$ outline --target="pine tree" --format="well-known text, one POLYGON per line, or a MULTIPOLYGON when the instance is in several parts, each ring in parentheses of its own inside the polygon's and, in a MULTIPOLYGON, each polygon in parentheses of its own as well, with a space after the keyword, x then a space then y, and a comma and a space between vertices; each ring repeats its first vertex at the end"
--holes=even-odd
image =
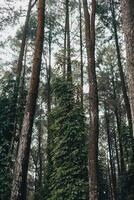
POLYGON ((91 13, 89 12, 87 0, 83 0, 84 15, 85 21, 85 26, 86 46, 87 54, 88 68, 88 72, 89 92, 89 107, 90 123, 89 147, 89 153, 88 157, 89 165, 89 199, 92 200, 98 200, 98 178, 97 174, 98 162, 98 140, 99 128, 98 99, 97 79, 96 76, 95 56, 95 25, 96 5, 96 1, 92 0, 91 13))
POLYGON ((26 188, 27 176, 29 159, 31 140, 32 130, 35 112, 36 106, 36 102, 38 94, 39 78, 40 77, 41 61, 43 48, 44 32, 44 0, 39 0, 38 3, 38 26, 36 38, 35 49, 33 61, 32 73, 31 77, 26 106, 25 110, 24 115, 23 123, 21 131, 20 139, 16 161, 14 176, 11 195, 11 199, 13 200, 17 200, 21 199, 25 200, 26 198, 26 188))

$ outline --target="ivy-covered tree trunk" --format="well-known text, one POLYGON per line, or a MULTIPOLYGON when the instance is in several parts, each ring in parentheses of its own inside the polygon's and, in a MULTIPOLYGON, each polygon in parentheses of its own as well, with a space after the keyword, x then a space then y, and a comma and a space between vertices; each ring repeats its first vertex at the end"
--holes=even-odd
POLYGON ((74 89, 72 83, 60 79, 58 79, 54 82, 53 89, 56 99, 56 104, 55 108, 51 111, 50 116, 51 121, 50 132, 51 138, 49 146, 49 152, 51 156, 50 170, 49 181, 49 190, 48 199, 51 200, 57 199, 60 200, 64 199, 71 200, 78 200, 87 199, 88 187, 87 188, 88 183, 87 160, 87 152, 86 141, 85 126, 83 109, 80 103, 75 103, 74 97, 73 92, 74 94, 74 89))
POLYGON ((92 1, 91 13, 89 13, 88 7, 87 0, 83 0, 84 13, 85 21, 86 42, 87 53, 88 63, 88 69, 89 89, 89 100, 90 108, 89 106, 90 118, 90 123, 89 142, 89 199, 92 200, 98 200, 98 179, 97 175, 98 157, 98 135, 99 131, 98 124, 98 100, 97 81, 96 77, 95 60, 95 18, 96 6, 96 2, 97 1, 93 0, 92 1))
POLYGON ((25 200, 26 198, 26 187, 28 167, 30 149, 32 130, 32 129, 34 118, 36 105, 36 101, 38 93, 39 80, 41 65, 41 60, 43 47, 44 29, 44 0, 39 0, 38 3, 38 25, 36 39, 34 56, 33 60, 32 73, 31 77, 29 90, 27 100, 24 116, 22 128, 21 132, 19 145, 18 152, 15 165, 15 169, 12 188, 11 196, 11 200, 25 200))

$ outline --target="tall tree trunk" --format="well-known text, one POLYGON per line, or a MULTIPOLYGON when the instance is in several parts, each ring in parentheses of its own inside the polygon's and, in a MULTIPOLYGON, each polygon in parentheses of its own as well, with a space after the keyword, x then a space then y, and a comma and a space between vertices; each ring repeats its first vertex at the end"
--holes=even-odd
POLYGON ((133 189, 134 182, 133 184, 134 176, 134 138, 133 140, 134 132, 134 1, 132 0, 124 0, 120 1, 121 4, 122 14, 123 28, 125 36, 126 48, 127 63, 128 69, 128 80, 129 92, 131 111, 132 117, 133 135, 132 137, 131 135, 132 145, 132 154, 131 165, 129 166, 129 170, 128 175, 129 173, 129 179, 128 183, 129 185, 127 188, 127 198, 132 199, 134 199, 134 191, 133 193, 134 187, 133 189))
POLYGON ((128 72, 129 82, 128 80, 129 86, 130 103, 131 107, 132 120, 133 130, 133 135, 134 133, 134 1, 132 0, 121 0, 120 3, 121 3, 122 15, 123 27, 125 35, 126 46, 127 62, 128 68, 128 72))
POLYGON ((47 75, 47 86, 48 84, 47 88, 48 86, 47 90, 48 94, 47 92, 47 107, 48 115, 50 113, 51 109, 51 61, 52 47, 52 29, 51 20, 50 18, 49 27, 49 63, 47 75))
MULTIPOLYGON (((113 135, 115 146, 116 155, 117 165, 118 175, 120 178, 121 172, 120 161, 119 157, 118 148, 117 137, 115 132, 115 128, 113 131, 113 135)), ((115 123, 113 123, 114 128, 115 127, 115 123)))
POLYGON ((50 150, 51 142, 50 125, 51 125, 50 123, 50 119, 49 115, 51 111, 51 58, 52 48, 51 50, 52 44, 52 34, 51 19, 48 20, 50 20, 49 23, 49 64, 47 72, 47 136, 48 134, 47 139, 47 150, 46 148, 47 158, 46 172, 45 183, 45 199, 47 199, 49 194, 49 181, 51 173, 50 167, 52 162, 51 159, 51 154, 50 150))
POLYGON ((80 62, 81 76, 81 103, 83 107, 83 47, 82 32, 82 13, 81 4, 81 0, 79 0, 79 9, 80 17, 79 15, 80 19, 79 18, 80 22, 79 20, 80 32, 80 62))
POLYGON ((34 118, 36 105, 36 101, 38 93, 39 80, 41 65, 41 60, 43 47, 44 31, 44 0, 39 0, 38 3, 38 25, 36 39, 34 56, 33 60, 32 73, 31 77, 29 90, 27 100, 24 116, 22 128, 20 137, 20 141, 15 165, 15 169, 12 188, 11 196, 11 200, 25 200, 26 198, 26 186, 27 178, 28 166, 30 149, 32 130, 32 129, 34 118))
POLYGON ((113 66, 111 66, 111 79, 113 90, 113 97, 115 102, 114 106, 114 110, 117 126, 118 135, 119 143, 120 159, 120 164, 121 168, 120 169, 122 175, 125 171, 124 155, 123 154, 122 138, 121 131, 121 117, 119 115, 119 110, 117 104, 118 100, 117 99, 116 90, 114 76, 113 70, 113 66))
POLYGON ((68 81, 72 81, 72 76, 71 61, 71 55, 69 54, 71 54, 70 50, 71 52, 70 45, 70 24, 69 9, 69 2, 70 4, 69 0, 66 0, 66 26, 67 30, 66 28, 67 32, 67 77, 68 81))
POLYGON ((113 193, 112 183, 111 176, 110 165, 109 160, 109 158, 107 162, 108 166, 108 173, 109 187, 109 200, 114 200, 113 193))
MULTIPOLYGON (((41 199, 42 193, 41 195, 43 187, 42 180, 43 165, 41 164, 43 164, 42 161, 42 155, 43 157, 42 150, 42 114, 40 114, 40 120, 38 130, 38 159, 39 165, 38 180, 38 191, 39 195, 38 193, 38 198, 41 199)), ((42 109, 42 105, 41 103, 41 107, 42 109)))
POLYGON ((20 80, 23 64, 23 60, 25 48, 26 41, 28 29, 28 25, 31 11, 32 6, 31 3, 32 5, 32 0, 30 0, 29 3, 26 17, 25 24, 23 29, 23 33, 22 38, 21 47, 18 60, 17 67, 17 77, 18 85, 20 80))
POLYGON ((113 200, 116 200, 117 199, 116 184, 116 177, 114 171, 114 166, 112 152, 111 138, 110 136, 109 121, 109 109, 108 111, 105 101, 104 104, 105 115, 106 125, 106 129, 108 141, 109 156, 110 162, 110 168, 111 174, 112 188, 112 192, 113 200))
POLYGON ((23 28, 22 38, 20 50, 17 66, 16 73, 16 81, 14 87, 14 97, 13 102, 14 100, 14 125, 13 130, 10 131, 13 132, 12 142, 13 141, 11 144, 11 148, 13 151, 14 145, 13 147, 14 143, 14 140, 16 135, 17 121, 18 123, 17 114, 17 107, 19 91, 20 83, 21 79, 21 75, 23 66, 23 60, 25 49, 27 35, 28 27, 29 20, 32 6, 31 3, 32 5, 32 0, 29 0, 28 8, 26 17, 25 24, 23 28))
POLYGON ((64 35, 64 48, 63 61, 63 77, 65 80, 66 74, 66 60, 67 46, 67 18, 65 15, 65 22, 64 35))
POLYGON ((92 0, 92 7, 91 16, 88 9, 87 0, 83 0, 84 13, 85 21, 86 44, 87 51, 88 65, 88 69, 89 89, 89 94, 90 112, 90 116, 91 116, 90 120, 90 124, 89 143, 89 199, 92 200, 98 200, 98 178, 97 174, 98 160, 98 135, 99 131, 98 124, 98 98, 97 83, 95 65, 95 17, 96 5, 96 1, 92 0))

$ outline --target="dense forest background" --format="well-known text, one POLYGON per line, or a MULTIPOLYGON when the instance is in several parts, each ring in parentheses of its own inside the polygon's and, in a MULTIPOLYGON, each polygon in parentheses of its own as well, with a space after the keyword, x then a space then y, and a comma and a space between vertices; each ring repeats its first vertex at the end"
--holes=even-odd
POLYGON ((134 122, 134 0, 128 0, 50 0, 8 0, 0 0, 1 5, 0 10, 0 200, 106 200, 134 200, 134 122))

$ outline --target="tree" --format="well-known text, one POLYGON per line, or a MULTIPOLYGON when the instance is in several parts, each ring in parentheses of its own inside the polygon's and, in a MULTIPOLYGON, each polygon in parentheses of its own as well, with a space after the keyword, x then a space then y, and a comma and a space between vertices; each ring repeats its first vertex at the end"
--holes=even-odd
POLYGON ((66 30, 67 44, 67 79, 71 81, 72 79, 72 74, 71 63, 71 59, 70 52, 71 54, 70 49, 70 20, 69 13, 70 15, 69 9, 69 5, 70 1, 68 0, 66 0, 66 30))
POLYGON ((134 133, 134 88, 133 90, 134 86, 134 52, 133 54, 134 50, 134 11, 133 13, 134 7, 134 1, 132 0, 122 0, 121 2, 122 14, 123 28, 125 36, 126 48, 127 61, 128 69, 128 74, 129 82, 128 80, 129 86, 129 91, 130 99, 131 111, 132 117, 133 131, 134 133))
MULTIPOLYGON (((125 36, 126 48, 126 52, 128 71, 128 76, 129 92, 130 102, 132 118, 133 134, 134 136, 134 88, 133 90, 134 86, 134 48, 134 11, 133 13, 134 7, 134 1, 130 0, 126 1, 127 0, 122 0, 121 3, 122 14, 123 28, 125 36)), ((132 141, 132 151, 133 149, 132 156, 132 160, 131 167, 130 167, 128 175, 129 175, 128 182, 128 183, 130 182, 131 183, 131 187, 130 187, 128 192, 128 197, 129 199, 133 199, 133 178, 133 174, 134 150, 134 141, 132 141)))
POLYGON ((80 32, 80 62, 81 76, 81 102, 83 106, 83 42, 82 35, 83 37, 82 32, 82 11, 81 4, 81 0, 79 0, 79 15, 80 13, 79 19, 80 17, 79 22, 79 24, 80 28, 79 26, 80 32))
POLYGON ((84 14, 85 20, 85 24, 86 44, 87 51, 88 65, 88 71, 89 91, 89 101, 90 107, 89 105, 90 119, 90 124, 89 143, 89 154, 88 158, 89 164, 89 199, 92 200, 97 200, 98 198, 98 179, 97 174, 98 154, 98 135, 99 131, 98 124, 98 101, 97 82, 96 76, 95 61, 95 17, 96 5, 96 1, 92 0, 91 10, 92 9, 91 13, 89 13, 88 7, 87 0, 83 0, 84 14))
POLYGON ((33 61, 32 72, 28 94, 26 106, 24 116, 23 123, 21 131, 20 139, 17 157, 16 160, 15 169, 12 188, 11 197, 12 200, 17 200, 21 199, 25 200, 26 198, 26 184, 28 168, 29 157, 31 140, 32 130, 35 112, 36 102, 38 91, 39 80, 41 65, 41 60, 43 47, 44 31, 44 0, 39 0, 38 5, 38 26, 35 45, 35 49, 33 61))

